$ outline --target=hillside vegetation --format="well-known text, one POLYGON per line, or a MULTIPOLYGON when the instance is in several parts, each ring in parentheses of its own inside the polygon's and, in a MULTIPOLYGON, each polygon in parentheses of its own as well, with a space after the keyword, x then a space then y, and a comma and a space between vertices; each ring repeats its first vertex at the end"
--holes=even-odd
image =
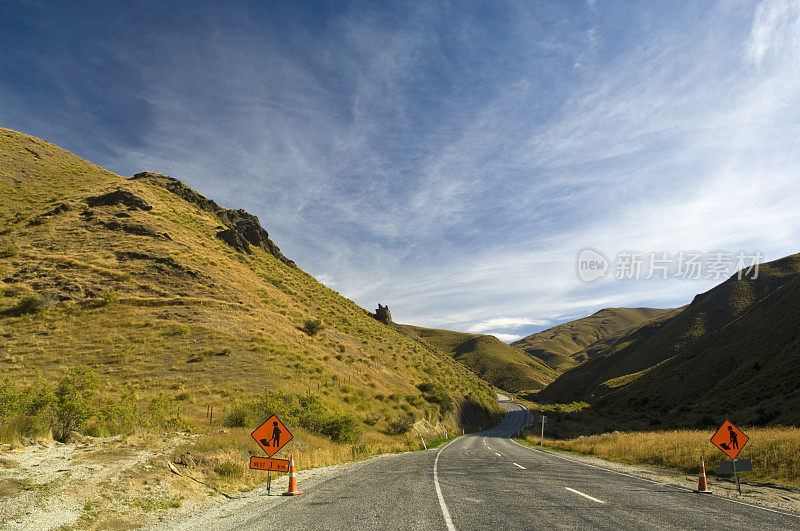
POLYGON ((415 422, 418 428, 485 426, 500 413, 490 387, 462 366, 373 319, 369 313, 316 281, 283 255, 254 217, 243 211, 225 209, 174 179, 150 172, 124 179, 42 140, 0 128, 0 369, 1 395, 13 398, 0 409, 3 439, 51 433, 59 399, 47 394, 70 374, 71 400, 91 397, 89 413, 72 428, 96 435, 145 429, 206 432, 224 426, 241 430, 242 438, 227 443, 255 454, 257 447, 246 435, 272 412, 282 413, 295 431, 295 450, 326 441, 370 450, 417 447, 410 429, 415 422), (122 410, 132 412, 128 422, 119 421, 122 410), (81 387, 84 381, 93 381, 92 389, 81 387))
POLYGON ((684 426, 713 427, 729 417, 734 423, 757 425, 800 425, 800 321, 797 316, 800 305, 800 255, 793 255, 760 266, 757 278, 734 276, 707 292, 696 296, 690 305, 677 314, 653 321, 632 332, 581 365, 565 373, 534 398, 537 402, 558 403, 581 401, 588 403, 597 415, 604 414, 606 425, 684 426))
POLYGON ((676 310, 647 308, 606 308, 589 316, 564 323, 516 341, 512 345, 523 350, 530 355, 539 358, 559 372, 563 372, 584 362, 599 351, 613 344, 621 337, 649 320, 674 312, 676 310))
POLYGON ((529 356, 521 350, 505 343, 491 335, 472 334, 436 329, 431 329, 408 325, 400 325, 425 344, 453 356, 454 359, 468 367, 483 379, 502 389, 513 393, 540 390, 555 379, 558 373, 550 367, 536 358, 529 356))

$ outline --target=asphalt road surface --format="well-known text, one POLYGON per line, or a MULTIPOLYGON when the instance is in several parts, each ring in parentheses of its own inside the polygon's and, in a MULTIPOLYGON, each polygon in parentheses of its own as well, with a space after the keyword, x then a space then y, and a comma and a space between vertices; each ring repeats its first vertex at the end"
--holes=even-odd
POLYGON ((581 463, 517 444, 508 437, 530 421, 530 412, 521 405, 506 402, 507 415, 502 423, 494 429, 461 437, 438 449, 398 455, 363 462, 309 486, 303 495, 279 499, 278 503, 255 504, 228 516, 203 523, 204 528, 237 529, 602 529, 662 528, 667 529, 800 529, 800 517, 715 496, 701 494, 581 463))

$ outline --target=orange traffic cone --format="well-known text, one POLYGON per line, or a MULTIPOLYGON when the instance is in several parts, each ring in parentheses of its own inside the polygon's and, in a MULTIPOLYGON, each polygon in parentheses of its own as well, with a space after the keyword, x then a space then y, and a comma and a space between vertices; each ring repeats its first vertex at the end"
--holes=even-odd
POLYGON ((295 495, 302 494, 302 491, 299 491, 297 487, 297 477, 296 473, 293 459, 293 455, 290 455, 289 474, 289 484, 287 492, 283 493, 284 496, 291 496, 295 495))
POLYGON ((699 478, 698 488, 692 492, 699 493, 711 493, 712 491, 708 489, 707 481, 706 477, 704 461, 701 455, 700 465, 699 478))

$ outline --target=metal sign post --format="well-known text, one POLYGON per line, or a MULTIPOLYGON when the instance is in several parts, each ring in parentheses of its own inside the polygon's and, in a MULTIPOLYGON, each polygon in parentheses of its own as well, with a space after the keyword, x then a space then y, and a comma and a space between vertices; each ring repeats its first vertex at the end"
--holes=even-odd
POLYGON ((545 422, 547 417, 543 415, 541 417, 541 435, 540 446, 544 446, 543 445, 544 428, 545 422))
POLYGON ((270 496, 271 486, 271 471, 290 472, 290 464, 289 460, 271 458, 274 454, 289 442, 293 437, 289 431, 277 417, 273 415, 264 423, 253 431, 251 435, 256 442, 267 454, 269 458, 251 456, 250 461, 250 469, 265 470, 268 472, 267 484, 267 495, 270 496))
POLYGON ((731 463, 738 494, 741 495, 741 491, 736 464, 736 458, 749 439, 747 435, 729 421, 727 419, 712 437, 711 442, 731 458, 731 463))

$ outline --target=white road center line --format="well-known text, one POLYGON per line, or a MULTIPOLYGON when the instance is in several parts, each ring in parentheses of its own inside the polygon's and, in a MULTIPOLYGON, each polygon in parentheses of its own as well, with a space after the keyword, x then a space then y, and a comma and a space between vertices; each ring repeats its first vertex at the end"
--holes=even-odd
POLYGON ((514 462, 511 464, 513 464, 519 468, 524 470, 527 469, 523 466, 518 464, 519 463, 514 462))
POLYGON ((603 501, 593 497, 574 489, 567 487, 565 487, 565 489, 588 499, 601 504, 607 503, 603 501))
POLYGON ((433 474, 435 489, 446 526, 449 531, 455 531, 455 527, 452 520, 449 510, 444 500, 438 477, 438 463, 441 452, 451 444, 460 439, 454 439, 454 440, 445 445, 438 451, 434 463, 433 474))

